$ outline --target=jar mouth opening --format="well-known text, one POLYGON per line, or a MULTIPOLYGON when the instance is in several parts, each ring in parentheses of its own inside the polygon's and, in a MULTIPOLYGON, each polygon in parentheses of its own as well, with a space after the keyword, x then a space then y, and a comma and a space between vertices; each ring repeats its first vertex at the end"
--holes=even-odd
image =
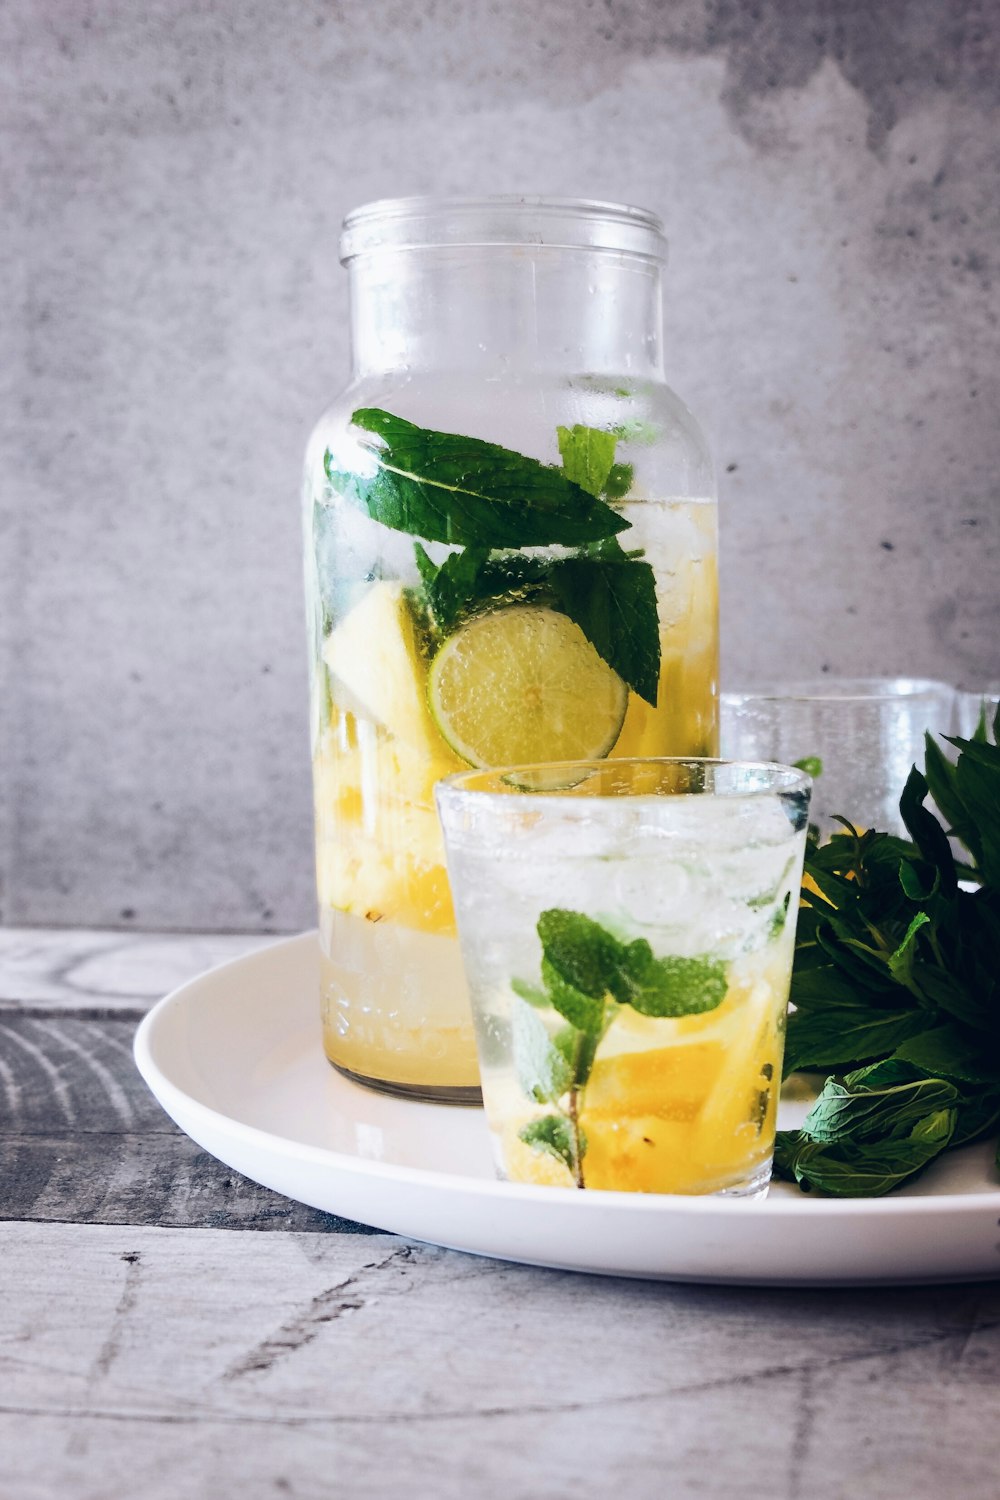
POLYGON ((346 214, 340 241, 341 263, 372 252, 461 247, 511 246, 611 251, 666 262, 668 245, 663 224, 658 215, 644 208, 619 203, 579 198, 513 194, 476 197, 417 196, 378 200, 361 206, 346 214))

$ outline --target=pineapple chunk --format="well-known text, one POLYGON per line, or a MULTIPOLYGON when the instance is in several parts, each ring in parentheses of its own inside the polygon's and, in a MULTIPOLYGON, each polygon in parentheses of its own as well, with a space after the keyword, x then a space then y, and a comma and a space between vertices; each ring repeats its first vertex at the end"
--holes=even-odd
POLYGON ((680 1121, 690 1120, 698 1113, 715 1082, 724 1059, 724 1049, 717 1040, 622 1053, 596 1062, 585 1095, 585 1115, 625 1120, 632 1116, 653 1115, 665 1120, 680 1121))
POLYGON ((692 1125, 674 1120, 664 1120, 660 1115, 646 1115, 615 1121, 604 1119, 592 1121, 585 1112, 580 1121, 588 1142, 583 1164, 586 1187, 639 1192, 680 1193, 702 1191, 698 1169, 691 1161, 692 1125))
POLYGON ((409 847, 394 853, 369 838, 355 837, 345 841, 325 840, 317 846, 317 879, 320 904, 374 921, 389 920, 427 932, 452 933, 454 917, 446 871, 440 859, 426 859, 409 847))
POLYGON ((445 751, 426 703, 426 664, 421 654, 415 623, 400 583, 384 580, 374 582, 325 642, 322 655, 333 678, 331 693, 336 701, 338 682, 347 690, 356 713, 371 720, 408 745, 421 749, 429 759, 445 751))

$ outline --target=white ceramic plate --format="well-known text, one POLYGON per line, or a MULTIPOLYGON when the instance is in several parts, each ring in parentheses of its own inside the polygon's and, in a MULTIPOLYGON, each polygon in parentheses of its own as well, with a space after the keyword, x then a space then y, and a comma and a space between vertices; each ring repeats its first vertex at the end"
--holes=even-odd
POLYGON ((762 1201, 562 1190, 496 1181, 482 1110, 397 1100, 354 1085, 332 1070, 322 1052, 318 1015, 318 962, 316 934, 305 934, 224 965, 188 983, 158 1004, 143 1021, 135 1041, 135 1057, 142 1076, 169 1115, 201 1146, 246 1176, 309 1205, 410 1237, 480 1254, 551 1267, 638 1277, 729 1283, 820 1284, 952 1280, 1000 1276, 1000 1189, 987 1146, 967 1148, 948 1155, 914 1186, 887 1199, 838 1201, 811 1198, 781 1183, 762 1201))

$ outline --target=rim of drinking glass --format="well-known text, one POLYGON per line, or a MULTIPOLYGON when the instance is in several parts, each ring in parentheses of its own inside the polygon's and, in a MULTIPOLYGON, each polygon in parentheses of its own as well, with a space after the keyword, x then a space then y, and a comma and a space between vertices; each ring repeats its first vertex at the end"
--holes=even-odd
POLYGON ((340 260, 343 265, 358 256, 379 250, 412 250, 439 247, 535 246, 564 249, 593 249, 615 251, 665 263, 669 248, 662 219, 649 209, 617 202, 582 198, 526 194, 505 194, 464 197, 425 195, 376 200, 353 209, 345 216, 340 241, 340 260))
POLYGON ((453 794, 506 803, 511 796, 530 796, 533 805, 579 803, 655 802, 661 804, 668 800, 690 802, 711 797, 724 798, 727 802, 752 801, 787 793, 805 792, 812 787, 813 778, 798 768, 778 762, 735 758, 690 757, 630 757, 537 762, 487 768, 475 768, 453 773, 437 782, 435 792, 447 799, 453 794), (674 791, 667 794, 655 791, 576 793, 586 774, 595 771, 659 766, 722 767, 771 773, 769 783, 755 787, 674 791), (539 789, 517 783, 537 773, 551 776, 583 774, 575 785, 539 789))
POLYGON ((940 693, 954 694, 956 690, 953 685, 943 680, 902 675, 885 677, 837 677, 809 679, 768 680, 754 686, 722 689, 719 699, 724 703, 741 703, 757 701, 832 701, 875 702, 935 696, 940 693))

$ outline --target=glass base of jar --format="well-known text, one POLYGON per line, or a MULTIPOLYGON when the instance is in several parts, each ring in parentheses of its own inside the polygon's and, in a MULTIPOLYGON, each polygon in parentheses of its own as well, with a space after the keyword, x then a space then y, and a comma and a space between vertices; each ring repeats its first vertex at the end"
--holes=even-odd
POLYGON ((353 1082, 380 1093, 413 1101, 473 1106, 482 1106, 482 1094, 479 1085, 459 1086, 441 1086, 414 1084, 374 1078, 355 1072, 334 1062, 328 1056, 327 1060, 336 1071, 353 1082))

